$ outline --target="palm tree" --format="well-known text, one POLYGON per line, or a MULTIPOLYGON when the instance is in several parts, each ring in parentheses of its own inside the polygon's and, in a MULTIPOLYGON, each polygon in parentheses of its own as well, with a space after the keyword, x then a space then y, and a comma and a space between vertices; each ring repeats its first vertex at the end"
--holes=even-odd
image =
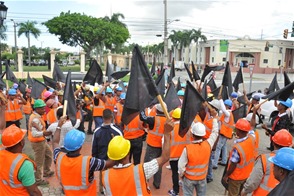
POLYGON ((120 18, 125 19, 124 15, 120 13, 114 13, 111 17, 110 19, 108 16, 105 16, 103 19, 103 20, 114 23, 118 24, 124 27, 126 27, 126 24, 120 21, 120 18))
MULTIPOLYGON (((191 37, 191 42, 193 39, 196 44, 196 59, 199 60, 197 59, 198 45, 199 41, 201 40, 205 42, 207 41, 207 37, 206 36, 202 34, 201 29, 200 27, 198 30, 192 29, 193 33, 191 37)), ((196 63, 197 65, 197 62, 196 63)))
POLYGON ((31 66, 31 62, 30 47, 30 34, 32 34, 36 39, 40 36, 41 32, 37 27, 36 29, 35 25, 38 23, 35 21, 26 21, 28 22, 20 23, 19 26, 20 26, 18 32, 18 37, 20 37, 24 33, 28 40, 28 52, 29 62, 29 66, 31 66))
POLYGON ((181 36, 182 32, 180 31, 178 31, 172 30, 172 34, 170 36, 169 34, 169 39, 170 39, 173 45, 174 57, 175 60, 177 60, 177 52, 178 48, 177 50, 179 43, 180 45, 181 36))
POLYGON ((182 32, 182 36, 180 38, 180 55, 181 53, 180 59, 182 59, 183 53, 182 49, 188 47, 186 46, 190 46, 191 42, 191 36, 193 32, 191 31, 193 30, 185 30, 182 32))

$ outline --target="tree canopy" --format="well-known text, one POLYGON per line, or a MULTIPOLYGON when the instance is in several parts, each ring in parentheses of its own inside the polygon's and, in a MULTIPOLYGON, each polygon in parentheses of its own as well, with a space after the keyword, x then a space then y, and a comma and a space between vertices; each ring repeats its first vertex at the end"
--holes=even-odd
POLYGON ((119 23, 108 20, 101 18, 97 18, 83 14, 77 13, 63 12, 58 16, 53 18, 44 23, 48 29, 50 33, 58 36, 61 43, 74 47, 77 46, 81 46, 88 55, 95 47, 103 45, 110 47, 113 45, 119 45, 124 43, 130 36, 128 29, 124 26, 119 23))

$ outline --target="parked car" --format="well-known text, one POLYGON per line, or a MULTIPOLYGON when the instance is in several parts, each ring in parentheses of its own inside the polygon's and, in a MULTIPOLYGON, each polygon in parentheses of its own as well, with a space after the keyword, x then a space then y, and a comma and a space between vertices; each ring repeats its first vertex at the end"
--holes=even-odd
POLYGON ((38 62, 38 65, 43 66, 47 65, 46 64, 46 61, 42 59, 41 58, 38 62))

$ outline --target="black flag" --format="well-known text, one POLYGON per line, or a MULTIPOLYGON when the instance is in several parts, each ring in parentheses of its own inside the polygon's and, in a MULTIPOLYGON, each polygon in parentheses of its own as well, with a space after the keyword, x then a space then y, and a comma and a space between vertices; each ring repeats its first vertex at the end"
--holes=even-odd
POLYGON ((268 89, 269 94, 275 92, 275 91, 280 89, 277 81, 277 73, 276 71, 274 78, 272 80, 270 85, 268 89))
POLYGON ((42 75, 45 85, 49 86, 51 88, 56 89, 56 84, 58 82, 53 79, 44 75, 42 75))
POLYGON ((192 82, 187 81, 187 83, 184 98, 183 102, 181 115, 180 122, 179 134, 182 138, 186 134, 190 127, 196 115, 200 109, 202 104, 205 100, 203 98, 199 93, 193 86, 191 83, 192 82))
POLYGON ((107 59, 107 64, 106 71, 107 81, 110 82, 112 78, 111 74, 113 74, 113 69, 109 63, 107 59))
POLYGON ((102 84, 103 82, 103 74, 102 70, 100 66, 97 62, 96 60, 92 60, 91 63, 91 65, 89 69, 84 77, 83 81, 86 82, 87 82, 92 85, 95 85, 95 82, 99 83, 97 84, 102 84))
POLYGON ((122 78, 127 75, 130 71, 119 71, 112 73, 111 76, 112 77, 116 80, 120 79, 121 78, 122 78))
POLYGON ((156 72, 155 68, 156 66, 156 59, 154 55, 152 66, 151 69, 151 75, 154 75, 156 72))
POLYGON ((164 99, 165 104, 166 103, 168 111, 169 112, 174 109, 180 106, 181 104, 181 103, 177 95, 177 92, 176 91, 173 83, 170 83, 166 95, 164 99))
POLYGON ((239 88, 239 84, 243 83, 244 81, 243 80, 242 67, 240 67, 238 72, 237 73, 233 83, 234 90, 237 91, 239 88))
POLYGON ((232 85, 232 81, 230 67, 229 63, 227 63, 226 66, 225 71, 223 77, 222 84, 223 86, 227 86, 228 88, 228 94, 229 92, 230 96, 233 91, 232 85))
POLYGON ((293 82, 289 84, 285 87, 270 94, 263 97, 261 98, 271 100, 273 99, 276 100, 281 100, 286 101, 290 96, 291 95, 293 94, 294 84, 294 82, 293 82))
MULTIPOLYGON (((245 101, 244 95, 240 96, 237 98, 237 100, 238 102, 242 104, 246 104, 245 101)), ((253 93, 257 92, 255 91, 251 92, 246 94, 246 95, 249 101, 252 97, 253 93)))
POLYGON ((246 111, 247 113, 246 109, 246 106, 248 105, 244 104, 243 105, 233 111, 232 112, 232 113, 234 117, 234 121, 235 123, 241 118, 247 117, 246 116, 246 111))
POLYGON ((26 93, 26 85, 21 79, 18 84, 18 88, 23 95, 26 93))
POLYGON ((284 73, 284 86, 286 86, 291 83, 291 82, 285 70, 284 73))
POLYGON ((188 64, 184 64, 186 70, 188 74, 190 81, 193 81, 193 76, 189 68, 189 65, 188 64))
POLYGON ((177 83, 176 90, 177 92, 182 89, 181 84, 180 77, 178 77, 178 82, 177 83))
POLYGON ((55 80, 57 82, 62 82, 64 83, 65 81, 65 77, 58 64, 57 65, 57 61, 55 61, 54 64, 53 75, 52 73, 53 80, 55 80))
POLYGON ((156 86, 157 86, 158 91, 162 97, 163 95, 164 97, 165 91, 165 76, 164 78, 165 74, 164 76, 166 70, 164 69, 160 74, 155 81, 156 86))
POLYGON ((149 70, 139 49, 137 44, 133 50, 132 62, 131 71, 128 89, 126 94, 126 98, 122 115, 122 122, 126 125, 142 111, 150 105, 150 104, 159 93, 156 87, 149 70))
POLYGON ((173 57, 172 64, 170 70, 170 74, 168 78, 168 83, 171 83, 173 78, 175 77, 175 64, 174 59, 173 57))
POLYGON ((192 69, 193 77, 194 81, 200 80, 200 77, 197 71, 193 62, 192 60, 192 69))
POLYGON ((214 90, 218 87, 217 86, 212 76, 211 78, 207 83, 208 87, 209 85, 212 92, 214 90))
POLYGON ((201 82, 204 82, 205 79, 208 74, 212 71, 220 71, 224 69, 226 67, 222 66, 210 66, 206 65, 203 72, 201 79, 201 82))
MULTIPOLYGON (((222 93, 222 99, 225 100, 229 98, 228 91, 227 92, 227 87, 225 86, 223 86, 222 93)), ((216 98, 218 98, 219 92, 221 87, 219 87, 217 88, 211 92, 214 96, 216 98)))
POLYGON ((46 89, 46 85, 36 79, 34 79, 34 84, 33 82, 31 93, 31 97, 33 97, 35 99, 39 99, 43 98, 41 96, 42 92, 46 89))
POLYGON ((28 73, 26 82, 28 86, 33 86, 34 81, 30 76, 29 71, 28 73))
POLYGON ((207 81, 206 79, 202 87, 201 94, 205 101, 207 98, 207 81))
POLYGON ((18 83, 18 81, 14 74, 10 69, 8 64, 6 62, 6 79, 12 81, 10 82, 18 83))
POLYGON ((71 71, 69 71, 66 78, 64 94, 63 100, 63 104, 67 99, 67 107, 66 114, 69 118, 71 120, 73 127, 76 123, 76 106, 74 93, 71 80, 71 71))

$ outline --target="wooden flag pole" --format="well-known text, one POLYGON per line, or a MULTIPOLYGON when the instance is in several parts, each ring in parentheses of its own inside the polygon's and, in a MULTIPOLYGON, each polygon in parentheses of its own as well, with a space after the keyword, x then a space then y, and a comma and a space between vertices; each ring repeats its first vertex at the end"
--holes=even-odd
POLYGON ((222 84, 218 95, 219 96, 223 95, 222 94, 223 86, 222 84))
POLYGON ((6 89, 9 90, 9 86, 7 78, 6 81, 6 89))
POLYGON ((208 110, 212 110, 213 109, 211 105, 206 101, 203 103, 210 109, 208 110))
POLYGON ((64 100, 63 111, 63 116, 66 116, 66 113, 68 105, 68 100, 64 100))
POLYGON ((162 98, 161 95, 157 95, 157 98, 163 109, 163 111, 167 119, 171 119, 171 118, 167 110, 166 106, 165 106, 162 98))

